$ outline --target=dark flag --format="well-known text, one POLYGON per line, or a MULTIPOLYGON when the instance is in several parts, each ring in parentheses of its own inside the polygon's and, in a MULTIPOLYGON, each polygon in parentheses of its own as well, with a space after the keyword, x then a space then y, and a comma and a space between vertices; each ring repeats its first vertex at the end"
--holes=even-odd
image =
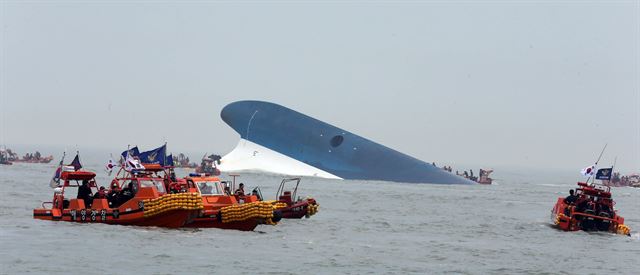
POLYGON ((166 157, 166 145, 164 145, 160 147, 152 150, 143 152, 139 154, 139 158, 141 163, 144 165, 145 163, 148 164, 159 164, 162 166, 167 166, 165 163, 167 158, 166 157))
POLYGON ((127 156, 127 152, 131 157, 135 157, 139 155, 140 153, 138 148, 137 146, 127 150, 123 151, 121 155, 124 160, 126 160, 127 156))
POLYGON ((79 159, 79 155, 77 154, 71 163, 70 166, 73 166, 75 171, 81 170, 82 166, 79 159))
POLYGON ((603 169, 599 169, 596 174, 596 179, 601 180, 610 180, 612 175, 612 172, 613 168, 601 168, 603 169))
POLYGON ((174 162, 173 159, 172 154, 168 156, 167 155, 166 161, 164 166, 166 167, 169 166, 173 167, 174 166, 174 162))

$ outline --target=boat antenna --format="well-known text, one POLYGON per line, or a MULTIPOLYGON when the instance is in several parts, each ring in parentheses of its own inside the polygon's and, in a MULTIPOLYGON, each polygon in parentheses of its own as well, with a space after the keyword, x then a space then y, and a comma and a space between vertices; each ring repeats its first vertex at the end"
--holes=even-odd
MULTIPOLYGON (((601 158, 608 144, 607 142, 603 148, 599 156, 594 165, 593 171, 594 170, 597 168, 597 165, 601 158)), ((585 183, 589 184, 588 183, 591 178, 591 176, 589 176, 589 177, 585 183)), ((595 179, 594 180, 595 182, 595 179)))

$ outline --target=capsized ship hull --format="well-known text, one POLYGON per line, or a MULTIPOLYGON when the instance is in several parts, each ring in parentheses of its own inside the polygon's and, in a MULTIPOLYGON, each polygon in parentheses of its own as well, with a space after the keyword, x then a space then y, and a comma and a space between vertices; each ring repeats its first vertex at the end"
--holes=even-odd
POLYGON ((242 136, 238 146, 230 153, 223 157, 219 169, 223 171, 250 170, 264 171, 282 174, 347 179, 391 181, 415 183, 458 184, 473 184, 474 182, 455 175, 422 161, 342 129, 277 104, 260 101, 238 101, 225 106, 221 113, 222 120, 242 136))

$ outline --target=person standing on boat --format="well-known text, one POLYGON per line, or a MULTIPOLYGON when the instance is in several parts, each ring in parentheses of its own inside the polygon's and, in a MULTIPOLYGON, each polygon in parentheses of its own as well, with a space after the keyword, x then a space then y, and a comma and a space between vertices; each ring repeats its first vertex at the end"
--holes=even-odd
POLYGON ((82 184, 78 189, 77 199, 83 199, 85 204, 85 207, 90 207, 91 197, 92 199, 92 192, 88 184, 88 180, 83 180, 82 184))
POLYGON ((572 204, 576 202, 578 198, 579 197, 574 194, 574 190, 572 189, 570 189, 569 193, 571 194, 565 198, 564 201, 567 204, 572 204))
POLYGON ((225 195, 230 196, 231 196, 231 191, 229 186, 228 183, 225 182, 224 191, 225 195))
POLYGON ((170 177, 171 182, 175 182, 177 181, 176 177, 177 178, 174 170, 172 169, 171 168, 170 177))
POLYGON ((244 185, 245 184, 241 183, 240 182, 239 187, 236 191, 235 189, 235 195, 238 196, 245 196, 244 185))

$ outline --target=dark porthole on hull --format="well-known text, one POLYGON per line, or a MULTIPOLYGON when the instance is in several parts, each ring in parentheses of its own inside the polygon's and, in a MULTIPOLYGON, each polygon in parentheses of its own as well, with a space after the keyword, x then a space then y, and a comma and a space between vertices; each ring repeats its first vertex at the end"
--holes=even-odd
POLYGON ((344 137, 341 135, 335 135, 330 141, 331 146, 335 148, 336 147, 340 146, 344 140, 344 137))

